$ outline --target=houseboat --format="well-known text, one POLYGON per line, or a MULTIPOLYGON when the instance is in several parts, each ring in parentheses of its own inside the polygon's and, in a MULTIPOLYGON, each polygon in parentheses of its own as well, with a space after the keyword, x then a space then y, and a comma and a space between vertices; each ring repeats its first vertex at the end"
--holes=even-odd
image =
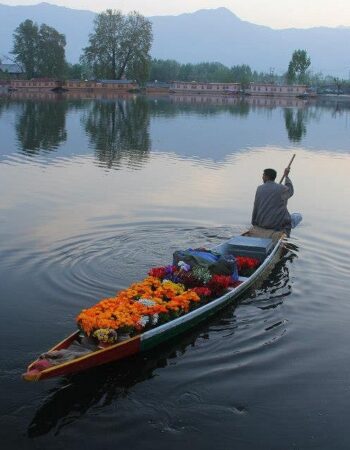
POLYGON ((250 83, 249 88, 245 90, 245 93, 256 96, 278 96, 289 97, 287 96, 295 97, 304 95, 307 91, 307 85, 281 85, 261 83, 250 83))
POLYGON ((14 90, 22 90, 34 92, 43 91, 61 90, 68 91, 85 91, 90 92, 94 91, 121 92, 127 92, 137 90, 139 87, 136 81, 123 79, 121 80, 70 80, 62 81, 46 78, 37 78, 29 80, 19 79, 15 79, 9 80, 9 87, 14 90))
POLYGON ((176 81, 171 84, 170 89, 170 93, 197 94, 216 94, 239 94, 241 87, 240 83, 212 83, 196 82, 194 81, 190 82, 176 81))

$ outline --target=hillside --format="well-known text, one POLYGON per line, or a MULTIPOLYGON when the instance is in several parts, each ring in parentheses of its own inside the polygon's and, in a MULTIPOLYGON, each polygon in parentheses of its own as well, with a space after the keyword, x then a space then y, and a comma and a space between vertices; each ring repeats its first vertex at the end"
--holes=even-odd
MULTIPOLYGON (((149 17, 153 24, 154 40, 152 51, 153 58, 174 59, 181 62, 219 61, 226 65, 249 64, 253 69, 264 71, 274 70, 277 74, 285 71, 293 51, 298 48, 306 49, 311 56, 313 72, 321 71, 348 78, 350 66, 343 50, 344 46, 350 39, 350 27, 328 28, 293 29, 277 30, 243 21, 225 7, 211 10, 201 10, 194 13, 183 14, 176 16, 161 16, 149 17)), ((0 5, 0 55, 8 54, 12 46, 12 33, 19 23, 28 18, 39 23, 46 23, 66 35, 67 41, 66 53, 68 61, 77 62, 82 50, 87 45, 89 33, 92 31, 95 12, 71 9, 44 3, 31 6, 15 6, 0 5)))

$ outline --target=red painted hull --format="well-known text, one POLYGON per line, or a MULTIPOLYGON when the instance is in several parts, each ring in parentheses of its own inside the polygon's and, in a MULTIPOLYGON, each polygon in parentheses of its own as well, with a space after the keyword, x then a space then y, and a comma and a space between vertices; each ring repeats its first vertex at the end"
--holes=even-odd
MULTIPOLYGON (((140 344, 141 341, 139 335, 124 342, 113 345, 107 348, 96 351, 59 365, 57 366, 53 366, 41 371, 37 371, 34 369, 35 365, 38 360, 34 361, 28 368, 26 373, 23 374, 23 378, 27 381, 37 381, 54 377, 67 375, 101 365, 127 357, 140 352, 141 345, 140 344)), ((78 334, 78 332, 70 336, 60 343, 55 346, 51 351, 66 348, 74 341, 78 334)))

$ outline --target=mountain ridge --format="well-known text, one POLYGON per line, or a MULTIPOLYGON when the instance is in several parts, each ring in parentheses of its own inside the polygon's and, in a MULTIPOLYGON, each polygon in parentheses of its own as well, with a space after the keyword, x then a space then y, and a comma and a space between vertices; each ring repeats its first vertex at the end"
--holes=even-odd
MULTIPOLYGON (((286 71, 292 52, 298 48, 306 49, 311 57, 313 71, 320 71, 348 78, 350 67, 344 59, 343 53, 344 43, 350 40, 350 27, 321 27, 276 29, 242 20, 230 10, 224 7, 212 9, 201 9, 191 13, 183 13, 178 15, 150 16, 153 27, 154 40, 151 53, 153 57, 161 59, 174 59, 182 63, 196 63, 206 61, 217 61, 229 66, 248 63, 254 70, 281 73, 286 71)), ((12 47, 12 36, 15 28, 24 20, 28 18, 38 23, 46 23, 66 35, 67 42, 66 55, 69 62, 77 62, 82 51, 88 44, 88 37, 93 29, 93 23, 96 13, 85 9, 74 9, 63 6, 59 6, 46 2, 35 5, 25 5, 9 6, 0 3, 0 58, 4 61, 3 55, 9 54, 12 47)))

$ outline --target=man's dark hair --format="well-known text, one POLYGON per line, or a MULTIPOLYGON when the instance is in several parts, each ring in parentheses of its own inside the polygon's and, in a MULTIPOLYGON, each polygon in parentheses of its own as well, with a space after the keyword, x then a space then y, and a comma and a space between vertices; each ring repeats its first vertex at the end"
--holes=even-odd
POLYGON ((265 176, 267 176, 270 180, 274 181, 276 179, 277 173, 274 169, 268 168, 269 169, 265 169, 264 172, 265 176))

